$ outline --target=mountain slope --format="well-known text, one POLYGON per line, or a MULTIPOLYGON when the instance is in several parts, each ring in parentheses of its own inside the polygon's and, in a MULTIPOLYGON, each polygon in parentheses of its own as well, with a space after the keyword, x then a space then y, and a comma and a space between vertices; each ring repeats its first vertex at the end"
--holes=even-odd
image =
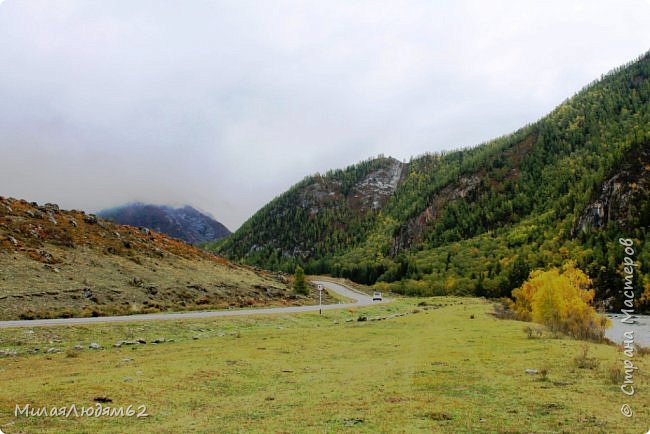
POLYGON ((277 304, 301 304, 308 300, 294 297, 286 278, 281 275, 253 270, 245 266, 234 265, 222 258, 165 235, 146 229, 114 224, 81 211, 65 211, 52 204, 39 205, 21 200, 0 197, 0 319, 35 318, 102 315, 189 309, 202 309, 277 304))
POLYGON ((237 258, 247 258, 249 263, 274 268, 295 258, 312 258, 344 252, 348 248, 361 242, 374 221, 378 211, 383 208, 400 183, 404 165, 395 159, 380 157, 348 168, 308 177, 268 204, 250 219, 234 234, 219 244, 220 249, 237 258))
POLYGON ((139 227, 145 227, 185 241, 192 244, 198 244, 216 240, 226 237, 231 233, 223 224, 189 206, 185 206, 181 208, 174 208, 167 206, 134 203, 100 211, 97 215, 116 223, 139 227))
MULTIPOLYGON (((648 224, 647 151, 650 145, 650 54, 646 55, 604 76, 561 104, 546 117, 513 133, 470 149, 421 156, 402 166, 397 188, 376 207, 362 214, 352 212, 349 193, 362 182, 362 176, 353 176, 365 167, 379 165, 386 159, 371 160, 325 176, 309 177, 259 211, 230 239, 218 246, 218 250, 229 257, 269 267, 289 269, 297 262, 306 266, 308 272, 328 272, 366 283, 382 282, 380 286, 407 293, 507 295, 524 280, 530 270, 574 260, 592 276, 600 299, 613 297, 615 306, 621 299, 614 288, 621 288, 620 266, 623 252, 617 244, 618 237, 634 238, 639 266, 636 288, 650 288, 650 253, 645 241, 648 224), (331 208, 325 205, 327 196, 318 196, 316 203, 296 201, 317 184, 326 186, 337 182, 337 175, 345 174, 351 182, 348 193, 331 208), (603 195, 614 195, 607 203, 612 205, 596 225, 589 217, 605 206, 603 195), (255 243, 238 243, 253 238, 255 243)), ((358 201, 370 200, 359 194, 358 201)))

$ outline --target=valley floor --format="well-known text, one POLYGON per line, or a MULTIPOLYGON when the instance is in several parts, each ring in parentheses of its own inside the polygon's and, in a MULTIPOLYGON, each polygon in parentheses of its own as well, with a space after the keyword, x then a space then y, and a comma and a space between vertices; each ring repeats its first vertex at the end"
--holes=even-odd
POLYGON ((617 347, 550 337, 528 338, 523 329, 526 323, 494 319, 491 304, 479 299, 432 298, 424 299, 400 299, 391 304, 294 315, 16 329, 0 329, 0 351, 17 356, 0 357, 0 430, 8 434, 102 432, 140 433, 217 432, 445 432, 449 433, 514 432, 640 433, 647 431, 650 418, 650 395, 647 356, 638 355, 632 360, 639 369, 634 372, 635 396, 628 397, 620 391, 617 375, 625 357, 617 347), (28 404, 33 408, 89 407, 120 408, 146 406, 147 417, 32 417, 14 412, 28 404), (621 405, 629 404, 634 413, 629 419, 621 415, 621 405), (103 349, 89 350, 90 343, 96 343, 103 349))

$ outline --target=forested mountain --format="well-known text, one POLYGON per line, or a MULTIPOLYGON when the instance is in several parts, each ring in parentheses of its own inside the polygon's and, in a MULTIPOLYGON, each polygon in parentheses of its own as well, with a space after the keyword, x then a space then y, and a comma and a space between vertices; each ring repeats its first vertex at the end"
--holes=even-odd
POLYGON ((624 252, 617 239, 632 238, 639 267, 634 281, 640 299, 644 286, 650 294, 650 249, 645 241, 650 222, 650 52, 635 61, 614 70, 571 97, 544 118, 509 135, 472 148, 420 156, 405 164, 383 156, 340 170, 308 177, 261 209, 231 237, 212 247, 229 257, 265 267, 290 271, 299 263, 310 273, 330 273, 405 293, 422 294, 473 294, 494 296, 507 295, 522 283, 531 269, 555 266, 573 259, 593 279, 599 299, 613 298, 614 306, 620 303, 618 290, 622 288, 621 264, 624 252))
POLYGON ((346 252, 351 247, 360 244, 372 229, 379 211, 394 192, 400 182, 404 165, 395 159, 379 157, 348 168, 308 177, 271 202, 258 212, 220 246, 221 250, 236 258, 245 258, 247 262, 269 268, 293 268, 295 263, 346 252))
POLYGON ((138 203, 134 203, 101 211, 97 214, 106 219, 122 224, 139 227, 145 227, 185 241, 192 244, 198 244, 223 238, 231 233, 223 224, 189 206, 185 206, 181 208, 175 208, 168 206, 155 205, 138 203))

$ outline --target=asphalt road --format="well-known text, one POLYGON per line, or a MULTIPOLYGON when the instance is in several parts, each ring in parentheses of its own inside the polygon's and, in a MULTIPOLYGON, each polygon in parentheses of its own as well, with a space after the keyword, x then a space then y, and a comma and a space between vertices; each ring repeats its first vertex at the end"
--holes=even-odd
MULTIPOLYGON (((319 311, 319 305, 309 305, 307 306, 299 306, 232 310, 198 311, 170 313, 142 314, 118 316, 78 318, 68 318, 0 321, 0 328, 69 325, 94 324, 101 323, 130 322, 158 320, 197 319, 217 317, 255 315, 280 314, 319 311)), ((387 300, 373 302, 370 296, 356 291, 339 284, 327 281, 312 281, 316 284, 321 284, 329 290, 342 296, 356 301, 352 303, 344 303, 323 305, 322 310, 340 309, 354 307, 365 306, 375 303, 385 303, 387 300)))

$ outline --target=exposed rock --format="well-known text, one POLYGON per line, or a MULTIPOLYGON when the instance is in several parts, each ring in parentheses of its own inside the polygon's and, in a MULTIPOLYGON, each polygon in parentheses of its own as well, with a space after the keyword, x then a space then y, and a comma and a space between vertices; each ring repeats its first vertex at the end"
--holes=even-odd
POLYGON ((610 221, 614 221, 626 229, 631 216, 638 215, 639 210, 635 210, 635 205, 646 201, 650 191, 650 149, 634 149, 627 157, 621 167, 609 178, 603 184, 597 198, 584 209, 577 224, 572 231, 573 236, 580 232, 586 232, 604 229, 610 221))
POLYGON ((91 344, 90 342, 89 348, 91 349, 98 350, 103 348, 97 343, 95 342, 92 342, 91 344))
POLYGON ((59 269, 49 264, 44 264, 44 268, 49 270, 55 273, 59 273, 60 271, 59 269))
POLYGON ((531 375, 535 375, 539 373, 540 372, 536 369, 532 369, 528 368, 529 369, 525 369, 525 373, 531 375))
POLYGON ((350 418, 348 419, 343 419, 342 423, 346 426, 354 426, 360 424, 364 422, 364 419, 358 418, 350 418))
POLYGON ((44 212, 53 213, 58 213, 60 210, 59 206, 57 204, 47 203, 41 207, 44 212))
POLYGON ((37 253, 40 257, 41 262, 52 263, 56 262, 52 254, 43 249, 41 249, 37 251, 37 253))
POLYGON ((416 217, 409 220, 402 226, 398 234, 394 238, 391 245, 390 252, 390 256, 396 256, 402 251, 407 249, 421 241, 426 231, 436 220, 447 204, 458 199, 464 199, 478 190, 481 184, 481 179, 475 175, 470 176, 462 176, 455 182, 448 185, 435 195, 432 204, 416 217))
POLYGON ((207 292, 207 290, 205 288, 198 284, 189 284, 191 285, 187 285, 188 290, 189 289, 194 289, 203 292, 207 292))
POLYGON ((396 190, 400 183, 405 165, 399 161, 391 158, 388 165, 385 167, 370 173, 360 182, 354 187, 348 197, 348 202, 353 209, 358 208, 363 212, 370 210, 376 211, 382 208, 390 197, 396 190))
POLYGON ((138 344, 139 342, 131 340, 123 340, 118 342, 113 345, 114 347, 119 348, 123 346, 129 346, 138 344))
POLYGON ((40 234, 43 230, 41 226, 39 225, 40 226, 33 227, 32 226, 29 232, 29 233, 32 237, 37 239, 41 238, 40 235, 40 234))
POLYGON ((272 298, 281 296, 283 293, 283 291, 281 289, 273 287, 268 287, 264 289, 267 296, 272 298))
POLYGON ((98 222, 97 217, 93 214, 88 214, 84 216, 84 222, 88 224, 95 224, 98 222))

